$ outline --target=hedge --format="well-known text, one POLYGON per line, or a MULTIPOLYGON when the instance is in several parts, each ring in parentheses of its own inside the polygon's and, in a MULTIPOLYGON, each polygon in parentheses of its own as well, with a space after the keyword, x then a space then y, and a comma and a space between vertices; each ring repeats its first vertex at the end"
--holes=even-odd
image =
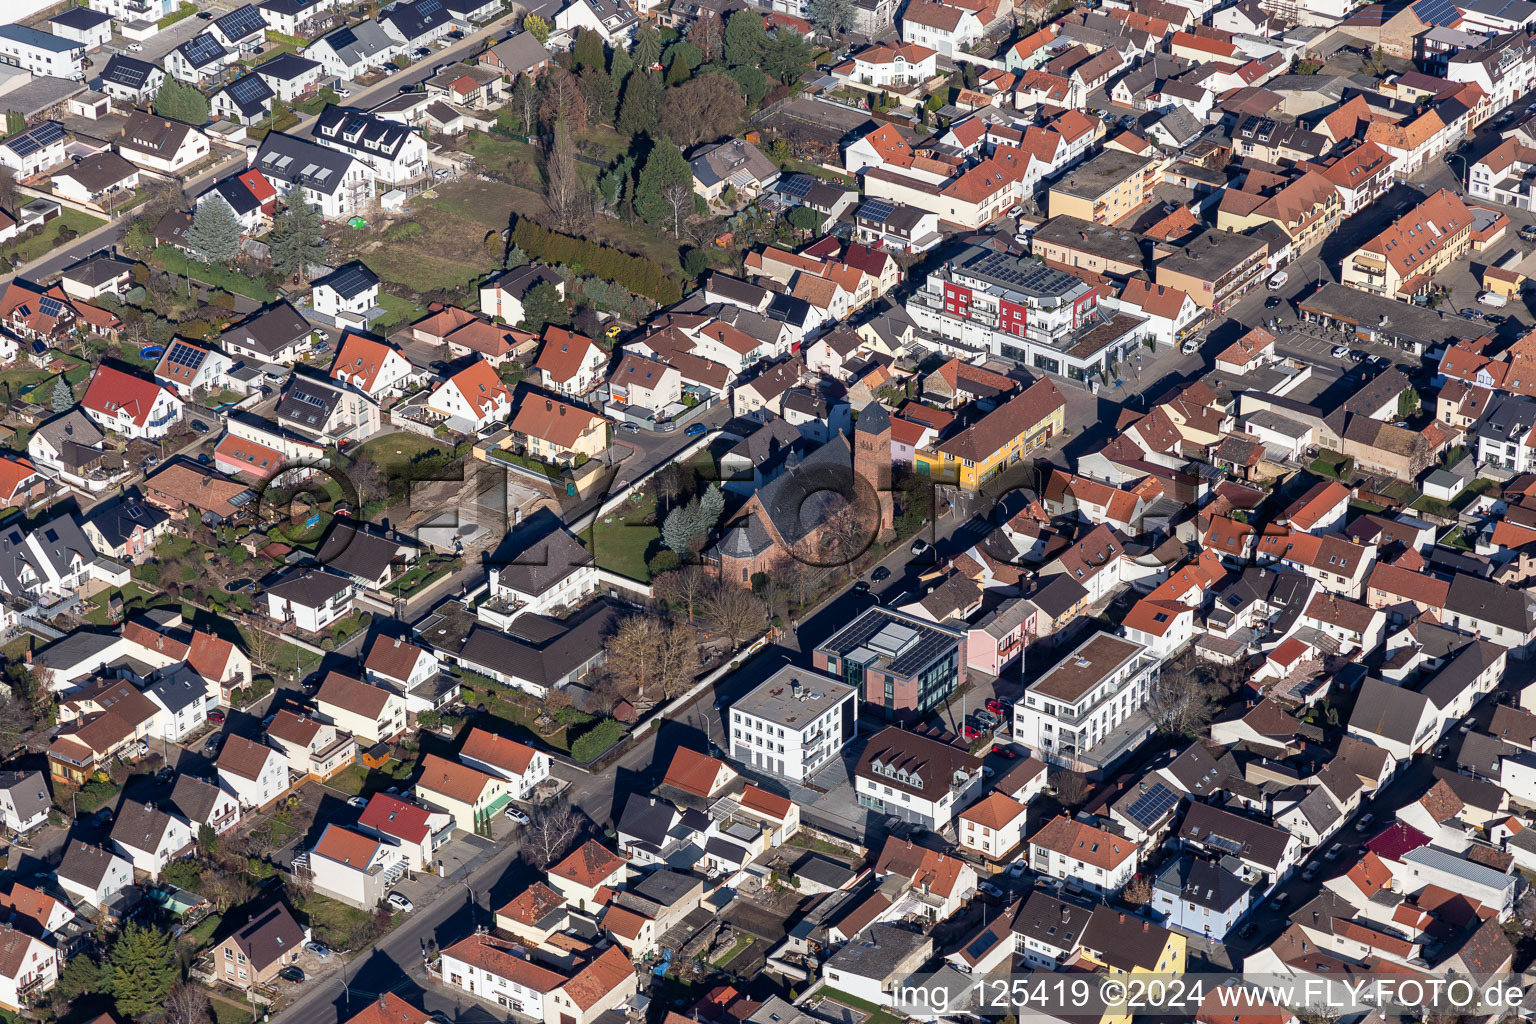
POLYGON ((527 253, 530 258, 552 264, 565 264, 576 270, 615 282, 662 305, 673 304, 683 298, 681 285, 650 260, 593 242, 552 231, 521 217, 513 228, 510 241, 527 253))
POLYGON ((592 728, 579 736, 570 744, 570 756, 579 763, 586 763, 601 755, 622 738, 624 731, 622 725, 614 718, 605 718, 592 728))

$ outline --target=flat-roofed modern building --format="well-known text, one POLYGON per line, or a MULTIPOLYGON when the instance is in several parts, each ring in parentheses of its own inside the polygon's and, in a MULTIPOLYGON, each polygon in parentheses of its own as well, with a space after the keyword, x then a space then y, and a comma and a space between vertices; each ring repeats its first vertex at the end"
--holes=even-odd
POLYGON ((865 704, 884 719, 908 721, 923 717, 956 689, 966 662, 967 633, 882 607, 873 607, 817 648, 814 654, 814 666, 859 691, 865 704))
POLYGON ((1022 700, 1014 705, 1013 737, 1050 764, 1087 772, 1102 770, 1136 747, 1152 730, 1151 720, 1144 710, 1161 658, 1143 645, 1103 632, 1092 635, 1026 689, 1022 700))
POLYGON ((788 665, 732 705, 729 710, 729 755, 741 764, 797 782, 811 778, 838 756, 856 733, 858 689, 820 673, 788 665))

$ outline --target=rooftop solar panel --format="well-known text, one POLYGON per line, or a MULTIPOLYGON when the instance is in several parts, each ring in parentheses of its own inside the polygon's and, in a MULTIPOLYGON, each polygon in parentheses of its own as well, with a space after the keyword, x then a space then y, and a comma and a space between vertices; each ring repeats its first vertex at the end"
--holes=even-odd
POLYGON ((865 201, 860 208, 857 215, 860 217, 872 220, 883 221, 890 216, 894 209, 894 205, 889 203, 876 200, 865 201))
POLYGON ((784 179, 780 184, 780 191, 785 194, 803 198, 808 194, 813 183, 809 175, 795 174, 784 179))
POLYGON ((195 67, 200 68, 223 56, 226 52, 223 46, 210 33, 204 32, 194 37, 179 48, 188 61, 195 67))
POLYGON ((1178 797, 1166 786, 1158 782, 1147 792, 1134 801, 1127 810, 1127 816, 1136 824, 1144 829, 1149 829, 1178 802, 1178 797))
POLYGON ((62 304, 58 299, 48 296, 44 296, 39 299, 39 308, 40 312, 47 316, 56 317, 62 312, 62 304))
POLYGON ((264 22, 258 9, 253 5, 248 4, 230 12, 214 21, 226 38, 236 40, 263 30, 264 22))

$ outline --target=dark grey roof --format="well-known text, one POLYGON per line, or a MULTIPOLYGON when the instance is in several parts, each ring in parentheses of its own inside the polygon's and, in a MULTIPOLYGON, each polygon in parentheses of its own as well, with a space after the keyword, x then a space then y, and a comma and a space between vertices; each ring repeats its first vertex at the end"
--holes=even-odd
POLYGON ((92 193, 99 193, 139 173, 138 168, 116 153, 108 150, 85 158, 74 164, 53 173, 55 177, 67 177, 73 179, 92 193))
POLYGON ((192 68, 200 70, 218 61, 227 55, 228 51, 211 32, 205 31, 174 48, 179 52, 192 68))
POLYGON ((317 41, 316 45, 323 44, 333 51, 343 63, 350 66, 376 54, 394 49, 398 44, 375 20, 366 20, 352 26, 339 28, 317 41))
POLYGON ((303 18, 316 9, 326 0, 262 0, 257 5, 260 9, 270 11, 282 15, 303 18))
POLYGON ((349 151, 363 151, 393 160, 405 143, 414 133, 414 129, 402 122, 386 119, 368 112, 349 107, 331 105, 325 108, 318 116, 314 126, 314 137, 323 144, 349 151))
POLYGON ((249 36, 264 31, 266 24, 255 4, 248 3, 212 20, 212 26, 227 40, 232 44, 237 43, 249 36))
POLYGON ((1014 918, 1011 929, 1014 933, 1060 950, 1065 954, 1075 951, 1081 943, 1081 935, 1089 920, 1092 909, 1062 900, 1040 889, 1031 893, 1014 918))
POLYGON ((51 23, 78 30, 88 30, 111 20, 109 15, 84 7, 72 7, 48 19, 51 23))
POLYGON ((283 904, 277 904, 255 916, 245 927, 230 937, 246 954, 258 971, 263 970, 288 954, 299 952, 304 940, 304 931, 283 904))
POLYGON ((273 58, 264 62, 252 70, 259 75, 284 81, 293 81, 323 66, 318 62, 292 53, 284 52, 273 58))
POLYGON ((516 75, 550 59, 551 55, 532 33, 524 31, 517 34, 508 39, 496 44, 490 48, 508 74, 516 75))
POLYGON ((676 808, 664 800, 659 800, 647 794, 632 793, 626 802, 620 815, 617 827, 618 834, 639 840, 659 850, 666 841, 667 834, 677 816, 676 808))
POLYGON ((493 556, 494 570, 501 585, 525 594, 540 595, 554 587, 578 570, 592 563, 593 556, 549 509, 540 509, 504 539, 493 556))
POLYGON ((327 286, 345 299, 353 299, 380 285, 380 279, 362 261, 354 260, 335 269, 325 276, 314 281, 312 287, 327 286))
POLYGON ((349 587, 350 583, 345 577, 317 570, 304 570, 266 589, 266 593, 275 595, 292 603, 307 607, 317 607, 349 587))
POLYGON ((256 165, 268 179, 288 184, 300 185, 321 193, 332 194, 340 187, 346 174, 355 162, 355 158, 344 152, 287 134, 274 132, 267 135, 258 153, 256 165))
POLYGON ((840 657, 854 655, 861 651, 873 657, 884 672, 902 677, 921 671, 961 643, 965 635, 963 631, 931 622, 887 608, 874 606, 818 646, 817 650, 835 653, 840 657))
POLYGON ((132 537, 136 529, 151 531, 158 528, 170 518, 167 514, 155 506, 143 501, 139 489, 135 488, 121 496, 98 505, 89 514, 88 521, 102 536, 103 540, 114 549, 120 547, 132 537))
MULTIPOLYGON (((101 80, 136 90, 143 88, 151 76, 160 69, 152 63, 121 54, 114 54, 108 60, 101 73, 101 80)), ((76 8, 76 10, 85 10, 85 8, 76 8)))
POLYGON ((882 923, 877 923, 842 947, 825 965, 827 970, 852 975, 859 978, 885 981, 916 953, 932 949, 932 940, 926 936, 882 923))
POLYGON ((207 681, 186 663, 181 663, 162 672, 157 679, 146 688, 146 692, 155 696, 170 712, 175 713, 192 706, 206 698, 208 687, 207 681))
POLYGON ((599 653, 605 639, 620 617, 620 609, 605 600, 588 605, 569 619, 559 622, 525 614, 518 617, 517 625, 526 626, 525 620, 540 620, 556 627, 552 632, 532 641, 522 641, 502 632, 476 627, 468 635, 457 653, 460 660, 474 666, 491 667, 542 686, 551 686, 599 653))
POLYGON ((270 357, 278 354, 285 348, 309 335, 313 329, 285 299, 257 312, 224 332, 224 337, 231 342, 256 351, 270 357))
POLYGON ((117 855, 77 838, 71 841, 56 872, 57 876, 93 890, 101 884, 112 861, 117 855))
POLYGON ((20 820, 26 821, 41 812, 47 811, 51 806, 51 802, 46 778, 42 772, 0 771, 0 789, 9 793, 20 820))
POLYGON ((370 582, 379 580, 399 553, 403 541, 383 536, 368 527, 340 518, 334 519, 317 555, 318 560, 333 571, 351 575, 370 582))
POLYGON ((1427 704, 1432 703, 1423 695, 1370 676, 1363 683, 1349 722, 1350 729, 1381 736, 1400 743, 1413 744, 1427 704))
POLYGON ((1278 868, 1289 840, 1289 834, 1258 821, 1206 804, 1197 802, 1190 805, 1179 832, 1180 839, 1226 853, 1260 864, 1271 870, 1278 868))
POLYGON ((693 876, 669 870, 658 870, 647 875, 638 882, 629 883, 629 890, 660 906, 669 907, 686 898, 702 885, 701 880, 693 876))
POLYGON ((172 817, 164 810, 139 801, 125 800, 118 809, 110 835, 112 842, 128 849, 153 852, 157 850, 161 841, 172 822, 172 817))
POLYGON ((228 795, 219 786, 186 774, 178 774, 170 799, 171 806, 189 821, 200 824, 209 822, 218 801, 228 795))
POLYGON ((1516 591, 1492 581, 1466 575, 1458 575, 1452 578, 1446 603, 1446 611, 1464 615, 1508 629, 1514 630, 1517 636, 1524 637, 1536 629, 1536 615, 1532 603, 1536 596, 1527 591, 1516 591))
POLYGON ((67 442, 93 447, 102 443, 105 435, 90 417, 77 406, 39 425, 33 433, 46 439, 55 450, 62 451, 67 442))
POLYGON ((1087 590, 1065 573, 1052 574, 1038 589, 1028 595, 1028 599, 1053 619, 1059 617, 1069 609, 1078 605, 1087 595, 1087 590))
POLYGON ((1504 653, 1504 649, 1488 641, 1473 640, 1464 644, 1440 669, 1423 681, 1414 686, 1417 691, 1430 699, 1438 709, 1443 711, 1468 689, 1480 674, 1504 653))
POLYGON ((270 84, 259 75, 249 73, 231 82, 221 91, 244 117, 249 118, 259 117, 268 110, 275 94, 270 84))
POLYGON ((408 42, 414 41, 436 28, 453 20, 453 14, 438 0, 401 0, 379 15, 377 20, 394 28, 395 32, 408 42))
POLYGON ((97 253, 66 268, 62 273, 62 278, 94 288, 117 280, 131 273, 136 264, 128 260, 106 253, 97 253))
POLYGON ((215 183, 209 191, 218 194, 234 212, 239 217, 253 212, 259 208, 261 204, 246 184, 233 174, 215 183))
POLYGON ((290 377, 274 410, 274 415, 279 422, 301 430, 318 432, 323 431, 342 398, 343 389, 334 383, 303 375, 295 374, 290 377))

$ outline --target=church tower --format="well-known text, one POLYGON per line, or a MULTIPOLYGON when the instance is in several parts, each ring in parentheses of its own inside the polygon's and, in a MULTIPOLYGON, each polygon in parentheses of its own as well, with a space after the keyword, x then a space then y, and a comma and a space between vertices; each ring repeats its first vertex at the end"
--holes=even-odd
POLYGON ((875 401, 866 406, 859 414, 855 425, 853 451, 853 470, 857 479, 872 489, 879 508, 879 535, 894 528, 894 511, 892 487, 891 423, 889 414, 879 402, 875 401))

